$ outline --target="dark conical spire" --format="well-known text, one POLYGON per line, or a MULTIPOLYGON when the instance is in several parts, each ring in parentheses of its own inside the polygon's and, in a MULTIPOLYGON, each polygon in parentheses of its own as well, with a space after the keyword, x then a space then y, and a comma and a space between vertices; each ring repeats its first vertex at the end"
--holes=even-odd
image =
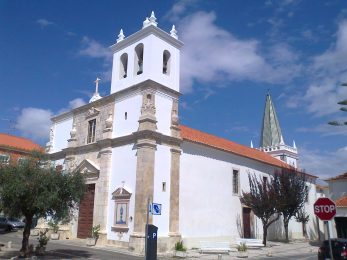
POLYGON ((273 146, 281 144, 284 144, 283 136, 282 135, 280 126, 277 117, 274 105, 273 105, 270 94, 268 93, 266 97, 266 101, 263 119, 263 120, 260 143, 260 147, 266 147, 273 146))

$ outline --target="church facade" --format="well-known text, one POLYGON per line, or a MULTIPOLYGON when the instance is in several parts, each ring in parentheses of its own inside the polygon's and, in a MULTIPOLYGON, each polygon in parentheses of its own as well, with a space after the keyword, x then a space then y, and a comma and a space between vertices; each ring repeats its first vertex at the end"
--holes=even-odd
MULTIPOLYGON (((149 215, 148 222, 158 226, 158 250, 163 251, 171 250, 176 242, 182 239, 187 247, 199 247, 199 241, 233 241, 240 237, 262 237, 262 226, 260 220, 255 217, 251 210, 241 203, 240 197, 243 190, 249 190, 248 174, 255 174, 261 178, 269 177, 276 170, 288 164, 297 166, 297 151, 295 147, 285 146, 281 132, 278 141, 268 141, 259 149, 244 146, 179 124, 178 108, 180 93, 179 79, 180 71, 180 50, 184 44, 178 38, 174 26, 168 34, 158 27, 154 13, 143 22, 142 29, 126 38, 121 30, 116 43, 111 47, 113 51, 113 64, 110 96, 100 97, 97 88, 89 104, 77 108, 52 118, 52 123, 50 140, 46 148, 56 165, 63 165, 63 170, 84 172, 87 177, 88 191, 76 214, 76 218, 70 225, 71 237, 86 238, 92 226, 101 225, 100 242, 125 247, 140 253, 144 251, 144 241, 148 202, 154 202, 161 205, 161 215, 149 215)), ((267 128, 272 133, 280 129, 272 102, 267 113, 265 109, 263 131, 265 136, 269 136, 267 128)), ((310 190, 306 210, 313 217, 313 204, 316 198, 315 177, 308 175, 310 190)), ((292 237, 302 237, 301 224, 291 220, 289 229, 292 237)), ((315 236, 315 224, 311 217, 308 229, 311 236, 315 236)), ((280 226, 269 235, 275 238, 281 238, 282 232, 280 226)))

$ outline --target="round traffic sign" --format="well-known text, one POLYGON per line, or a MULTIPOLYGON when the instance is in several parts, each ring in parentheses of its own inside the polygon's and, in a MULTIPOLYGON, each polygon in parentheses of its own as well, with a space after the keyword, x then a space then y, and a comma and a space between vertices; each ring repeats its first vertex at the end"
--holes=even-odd
POLYGON ((320 198, 316 199, 318 200, 314 203, 314 212, 316 216, 323 221, 327 221, 332 219, 336 214, 336 207, 335 203, 331 199, 324 197, 320 198))

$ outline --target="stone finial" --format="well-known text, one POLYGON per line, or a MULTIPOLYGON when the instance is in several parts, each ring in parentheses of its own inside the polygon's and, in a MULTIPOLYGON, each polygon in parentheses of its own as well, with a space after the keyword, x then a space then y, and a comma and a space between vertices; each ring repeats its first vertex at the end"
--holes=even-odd
POLYGON ((147 16, 143 23, 143 27, 142 28, 148 27, 150 24, 150 22, 147 16))
POLYGON ((156 25, 159 23, 156 22, 157 18, 156 18, 153 10, 151 13, 151 15, 149 19, 150 25, 158 26, 156 25))
POLYGON ((123 29, 121 29, 117 39, 117 43, 123 40, 124 40, 125 36, 123 32, 123 29))
POLYGON ((294 139, 293 141, 293 148, 296 149, 297 149, 296 144, 294 139))
POLYGON ((101 97, 98 92, 98 87, 100 86, 98 86, 100 79, 98 78, 97 77, 95 81, 96 87, 95 92, 89 102, 90 103, 95 101, 99 99, 101 99, 101 97))
POLYGON ((177 30, 175 29, 175 25, 173 25, 171 30, 170 33, 170 34, 173 38, 178 39, 177 30))
POLYGON ((251 145, 250 143, 251 148, 254 148, 252 140, 251 141, 251 145))
POLYGON ((70 135, 71 139, 75 139, 76 137, 77 132, 76 125, 74 122, 72 129, 71 128, 70 135))

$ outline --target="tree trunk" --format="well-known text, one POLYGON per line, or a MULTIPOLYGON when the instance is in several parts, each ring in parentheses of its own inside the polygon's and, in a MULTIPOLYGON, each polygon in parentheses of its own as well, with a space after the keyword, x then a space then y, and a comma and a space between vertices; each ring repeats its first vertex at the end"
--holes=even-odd
POLYGON ((288 228, 289 220, 284 220, 284 224, 285 234, 285 241, 288 242, 289 242, 288 232, 288 228))
POLYGON ((32 223, 33 215, 25 215, 25 225, 23 233, 22 246, 22 247, 20 250, 26 257, 29 252, 29 241, 30 231, 32 223))
POLYGON ((264 246, 266 246, 267 234, 267 228, 268 230, 267 224, 263 223, 263 242, 264 246))

